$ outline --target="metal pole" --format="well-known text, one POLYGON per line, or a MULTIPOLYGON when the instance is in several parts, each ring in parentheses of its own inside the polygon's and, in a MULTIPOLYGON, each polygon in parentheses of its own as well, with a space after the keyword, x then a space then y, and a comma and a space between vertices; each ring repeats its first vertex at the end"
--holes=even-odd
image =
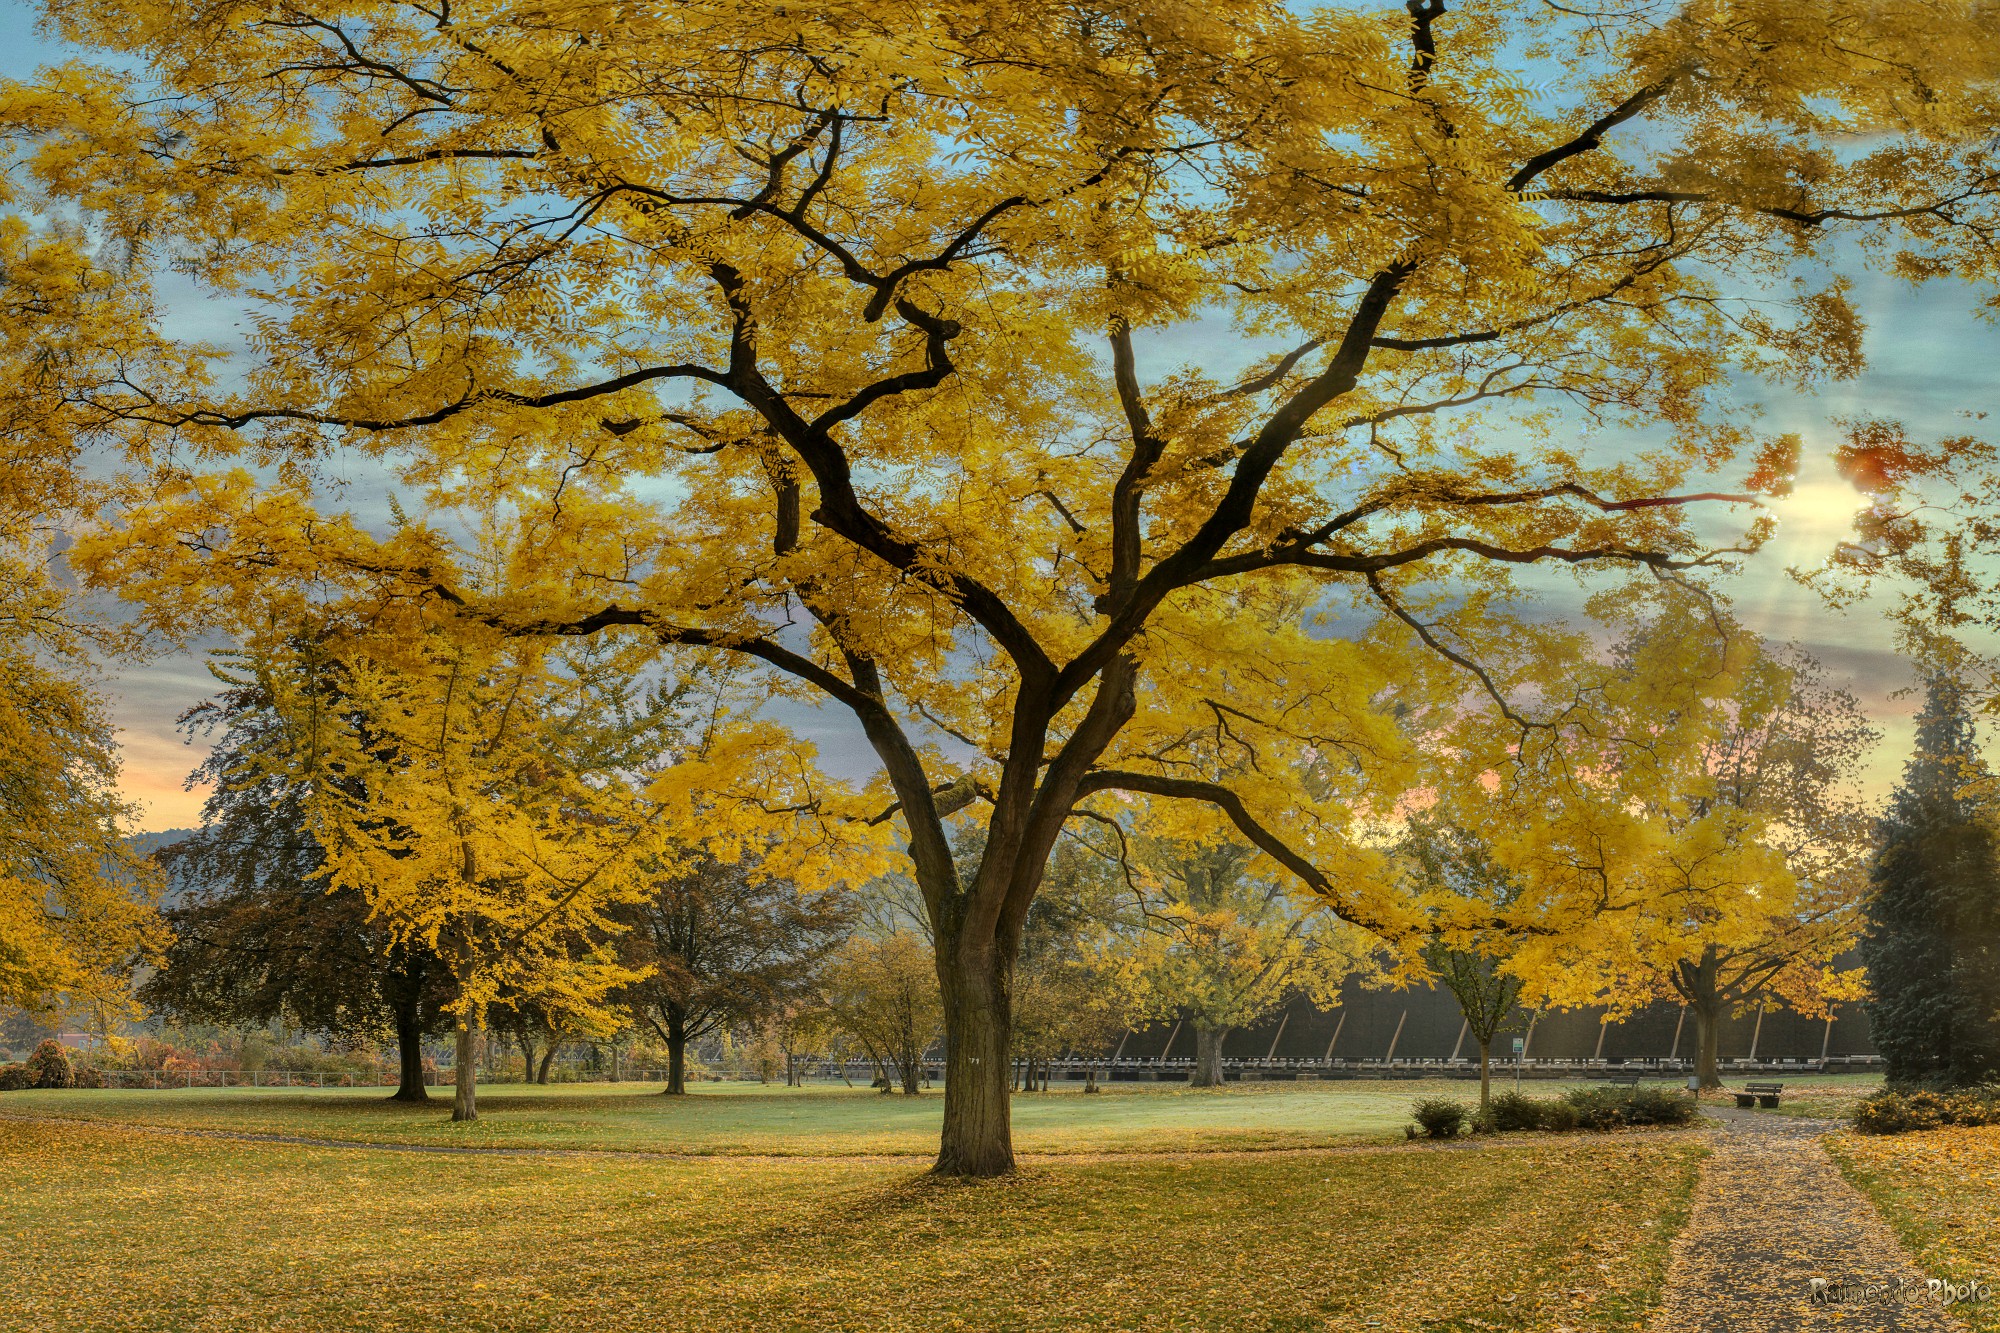
POLYGON ((1593 1056, 1593 1062, 1602 1060, 1602 1049, 1606 1032, 1608 1028, 1608 1015, 1600 1019, 1600 1030, 1593 1056))
POLYGON ((1338 1018, 1335 1031, 1329 1042, 1323 1061, 1330 1064, 1334 1048, 1343 1027, 1345 1019, 1345 1009, 1342 1008, 1338 1018))
POLYGON ((1754 1062, 1756 1058, 1756 1052, 1761 1033, 1761 1026, 1765 1011, 1764 1007, 1760 1005, 1758 1010, 1748 1057, 1749 1061, 1754 1062))
POLYGON ((1165 1062, 1184 1020, 1177 1018, 1175 1025, 1171 1032, 1167 1042, 1158 1058, 1161 1063, 1165 1062))
POLYGON ((1686 1014, 1687 1006, 1683 1003, 1680 1008, 1672 1046, 1669 1057, 1670 1061, 1677 1059, 1679 1041, 1681 1036, 1686 1014))
POLYGON ((1451 1054, 1450 1061, 1455 1062, 1459 1057, 1464 1037, 1467 1033, 1469 1025, 1468 1020, 1462 1018, 1461 1026, 1451 1054))
POLYGON ((1270 1062, 1275 1057, 1275 1051, 1289 1018, 1289 1009, 1287 1009, 1281 1018, 1280 1024, 1267 1052, 1266 1063, 1270 1062))
POLYGON ((1393 1061, 1393 1055, 1407 1016, 1407 1008, 1401 1014, 1384 1059, 1384 1064, 1387 1065, 1393 1061))

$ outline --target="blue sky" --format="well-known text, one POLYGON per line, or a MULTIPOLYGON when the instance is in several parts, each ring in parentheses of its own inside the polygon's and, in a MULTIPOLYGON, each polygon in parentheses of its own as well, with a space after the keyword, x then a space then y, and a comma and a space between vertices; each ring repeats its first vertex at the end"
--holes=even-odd
MULTIPOLYGON (((1755 385, 1741 386, 1743 398, 1761 404, 1770 431, 1796 430, 1808 445, 1796 494, 1778 505, 1779 536, 1728 589, 1746 623, 1775 639, 1800 641, 1825 661, 1835 677, 1854 690, 1885 730, 1869 784, 1879 793, 1892 782, 1907 752, 1913 699, 1895 697, 1911 683, 1907 666, 1896 656, 1882 598, 1839 616, 1787 575, 1788 566, 1817 566, 1844 532, 1861 498, 1834 474, 1828 457, 1838 441, 1836 419, 1857 415, 1903 418, 1920 438, 1971 430, 1964 414, 1996 408, 2000 331, 1974 317, 1975 294, 1943 284, 1919 290, 1887 277, 1861 277, 1853 297, 1869 322, 1868 369, 1860 378, 1808 396, 1755 385)), ((127 792, 144 807, 146 828, 186 826, 197 821, 200 794, 181 791, 182 780, 201 755, 176 732, 174 718, 207 695, 213 683, 197 654, 171 653, 142 664, 113 664, 105 673, 125 749, 127 792)), ((1156 374, 1182 359, 1222 372, 1247 353, 1245 342, 1227 328, 1192 325, 1160 339, 1150 348, 1156 374)), ((16 0, 0 7, 0 74, 21 78, 65 54, 35 32, 33 9, 16 0)), ((795 719, 818 741, 833 767, 853 772, 873 767, 856 731, 835 717, 795 719)), ((234 313, 189 291, 170 301, 179 332, 192 337, 226 337, 234 313)))

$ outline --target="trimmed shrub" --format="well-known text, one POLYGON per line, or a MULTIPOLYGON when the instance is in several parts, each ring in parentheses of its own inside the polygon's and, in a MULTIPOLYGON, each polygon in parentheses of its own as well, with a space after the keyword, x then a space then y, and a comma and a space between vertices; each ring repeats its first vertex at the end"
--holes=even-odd
POLYGON ((33 1086, 33 1077, 26 1063, 11 1063, 0 1067, 0 1091, 24 1090, 33 1086))
POLYGON ((69 1088, 75 1085, 74 1069, 67 1053, 60 1043, 53 1039, 45 1039, 35 1049, 26 1062, 32 1081, 31 1086, 38 1088, 69 1088))
POLYGON ((1577 1088, 1564 1093, 1564 1100, 1575 1111, 1579 1128, 1601 1132, 1624 1123, 1625 1100, 1620 1090, 1604 1088, 1577 1088))
POLYGON ((1539 1127, 1541 1102, 1511 1090, 1491 1098, 1491 1115, 1495 1128, 1502 1132, 1529 1130, 1539 1127))
POLYGON ((1564 1099, 1551 1099, 1537 1101, 1534 1105, 1534 1128, 1550 1132, 1566 1132, 1576 1130, 1579 1125, 1579 1116, 1575 1107, 1564 1099))
POLYGON ((1446 1139, 1456 1137, 1468 1121, 1469 1113, 1465 1104, 1449 1098, 1424 1098, 1415 1102, 1412 1109, 1413 1116, 1427 1137, 1434 1139, 1446 1139))
POLYGON ((1698 1105, 1695 1097, 1677 1089, 1663 1086, 1633 1087, 1626 1095, 1625 1121, 1633 1125, 1683 1125, 1693 1123, 1698 1113, 1698 1105))

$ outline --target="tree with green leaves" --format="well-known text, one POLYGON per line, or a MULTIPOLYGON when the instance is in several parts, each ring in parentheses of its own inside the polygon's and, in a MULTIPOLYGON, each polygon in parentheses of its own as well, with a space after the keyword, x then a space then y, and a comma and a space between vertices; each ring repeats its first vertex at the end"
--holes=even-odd
POLYGON ((807 894, 790 881, 769 875, 755 857, 731 861, 700 855, 675 873, 656 876, 646 897, 614 907, 612 917, 627 930, 622 940, 627 963, 643 976, 623 989, 619 1000, 666 1043, 669 1061, 666 1095, 684 1094, 687 1044, 728 1025, 760 1025, 798 1006, 814 988, 829 954, 851 930, 855 909, 837 889, 807 894))
POLYGON ((1873 991, 1868 1003, 1874 1042, 1887 1061, 1890 1082, 1964 1086, 2000 1078, 2000 850, 1990 798, 1992 776, 1981 759, 1965 686, 1953 673, 1938 670, 1927 681, 1925 703, 1917 718, 1916 748, 1882 827, 1882 844, 1873 867, 1862 951, 1873 991))
MULTIPOLYGON (((1466 1030, 1477 1042, 1482 1116, 1490 1107, 1490 1058, 1494 1039, 1518 1020, 1524 979, 1507 967, 1518 941, 1502 929, 1490 929, 1433 934, 1421 947, 1422 961, 1453 996, 1460 1007, 1466 1030)), ((1456 899, 1490 904, 1495 921, 1505 920, 1508 909, 1520 895, 1517 879, 1495 863, 1478 835, 1439 819, 1418 817, 1410 821, 1402 849, 1421 892, 1449 894, 1456 899)))

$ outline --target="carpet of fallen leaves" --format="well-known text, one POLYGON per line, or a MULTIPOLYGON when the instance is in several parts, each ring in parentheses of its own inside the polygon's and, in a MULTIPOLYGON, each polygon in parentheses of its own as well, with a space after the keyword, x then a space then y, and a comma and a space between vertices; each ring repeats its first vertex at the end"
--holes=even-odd
POLYGON ((1978 1333, 2000 1333, 2000 1127, 1949 1129, 1884 1137, 1843 1134, 1827 1139, 1827 1147, 1850 1179, 1872 1198, 1891 1223, 1925 1275, 1957 1282, 1978 1278, 1997 1293, 1992 1301, 1957 1305, 1954 1312, 1978 1333))
POLYGON ((1475 1147, 1412 1145, 1363 1151, 1051 1162, 995 1184, 938 1184, 902 1161, 649 1160, 617 1155, 464 1156, 237 1142, 72 1124, 1 1122, 0 1325, 71 1330, 377 1330, 876 1329, 1639 1330, 1656 1302, 1670 1240, 1682 1223, 1705 1142, 1700 1133, 1631 1133, 1475 1147))

